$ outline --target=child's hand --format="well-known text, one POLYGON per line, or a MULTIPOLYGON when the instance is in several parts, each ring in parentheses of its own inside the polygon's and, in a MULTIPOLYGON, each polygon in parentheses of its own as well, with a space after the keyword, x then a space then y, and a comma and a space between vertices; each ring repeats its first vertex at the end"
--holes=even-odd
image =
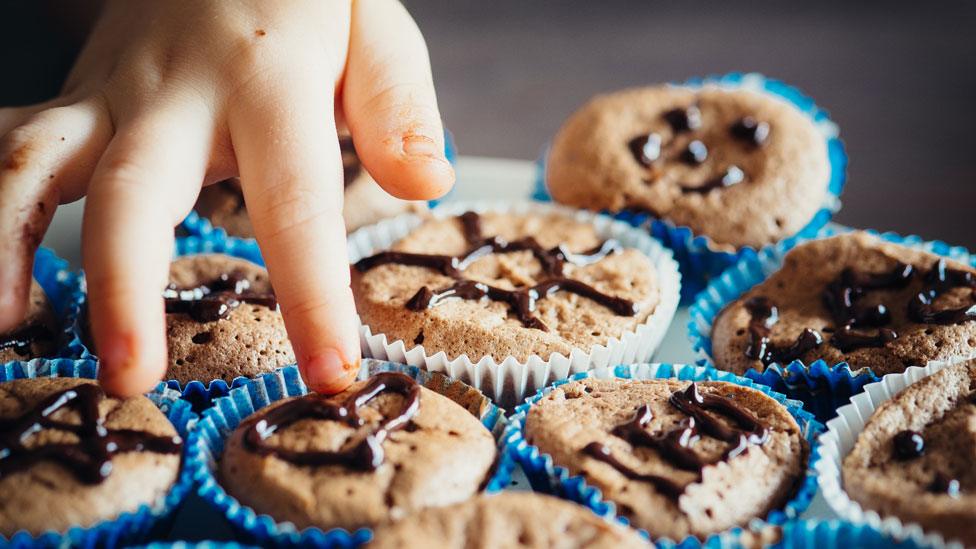
POLYGON ((166 283, 175 226, 191 209, 201 186, 240 174, 247 205, 303 375, 314 390, 336 392, 352 382, 360 351, 342 216, 343 186, 335 117, 346 121, 365 167, 388 192, 403 199, 429 199, 443 194, 453 183, 454 173, 443 154, 443 134, 423 38, 406 11, 395 0, 304 0, 248 1, 202 0, 142 2, 108 1, 59 98, 41 105, 0 111, 0 333, 16 326, 25 313, 33 256, 57 205, 87 196, 83 228, 83 252, 89 292, 91 324, 101 361, 100 380, 112 394, 129 395, 148 390, 164 375, 166 360, 164 307, 160 292, 166 283))

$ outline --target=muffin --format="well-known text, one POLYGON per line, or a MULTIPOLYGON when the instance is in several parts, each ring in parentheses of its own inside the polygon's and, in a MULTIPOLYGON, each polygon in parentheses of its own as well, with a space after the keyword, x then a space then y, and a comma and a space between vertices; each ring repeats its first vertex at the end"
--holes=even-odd
POLYGON ((86 527, 154 503, 166 494, 176 481, 180 467, 182 442, 166 417, 148 398, 141 396, 122 400, 106 397, 95 381, 75 378, 36 378, 0 383, 0 494, 0 535, 9 537, 22 529, 35 536, 49 530, 64 531, 74 526, 86 527))
POLYGON ((527 492, 503 492, 496 495, 478 497, 447 507, 423 510, 397 522, 377 527, 368 548, 422 548, 433 547, 462 549, 472 547, 513 548, 520 547, 559 548, 639 548, 650 547, 649 543, 634 531, 602 519, 586 508, 555 498, 527 492))
MULTIPOLYGON (((388 217, 410 212, 420 212, 426 210, 425 202, 400 200, 390 195, 372 179, 360 162, 350 137, 340 137, 340 144, 342 155, 345 190, 343 216, 347 231, 351 232, 361 227, 388 217)), ((223 228, 229 235, 244 238, 252 238, 256 235, 247 213, 239 178, 232 178, 203 188, 194 208, 200 216, 209 220, 214 226, 223 228)))
POLYGON ((864 232, 853 232, 801 244, 786 254, 781 268, 719 312, 712 329, 712 352, 717 368, 742 373, 752 368, 760 372, 773 363, 786 364, 797 359, 808 364, 820 358, 831 364, 846 362, 854 369, 869 368, 877 375, 903 371, 909 366, 976 353, 976 269, 931 253, 887 242, 864 232))
POLYGON ((524 429, 525 440, 573 475, 580 475, 616 505, 617 512, 637 527, 647 530, 653 539, 664 537, 679 541, 690 535, 701 538, 742 525, 784 506, 805 474, 809 450, 801 429, 785 407, 758 390, 726 382, 689 382, 672 379, 633 380, 588 378, 559 385, 528 408, 524 429))
POLYGON ((976 545, 976 472, 972 464, 976 452, 976 361, 969 361, 943 369, 907 387, 875 410, 858 436, 853 449, 844 459, 842 469, 844 487, 849 496, 867 509, 875 510, 882 516, 893 515, 905 522, 919 523, 924 529, 938 531, 947 538, 957 538, 968 546, 976 545))
POLYGON ((178 258, 171 262, 169 284, 165 291, 168 353, 167 379, 174 379, 184 384, 192 380, 222 379, 228 382, 239 376, 252 377, 296 361, 266 270, 249 261, 222 254, 197 254, 178 258))
POLYGON ((768 93, 714 86, 695 88, 665 85, 632 89, 596 96, 570 117, 556 135, 546 161, 546 184, 553 199, 566 205, 595 210, 646 212, 675 226, 689 227, 693 234, 707 237, 713 250, 730 251, 747 246, 759 248, 792 235, 809 224, 828 197, 831 169, 826 140, 811 118, 786 101, 768 93))
POLYGON ((33 358, 54 356, 58 351, 61 332, 58 320, 44 291, 36 281, 32 279, 29 295, 29 302, 27 312, 23 321, 19 326, 8 332, 0 335, 0 363, 17 360, 29 360, 33 358))
POLYGON ((384 372, 357 383, 344 392, 331 397, 314 394, 282 400, 252 414, 229 435, 219 466, 220 485, 241 503, 280 522, 292 522, 299 530, 309 527, 354 529, 373 526, 423 508, 448 505, 473 497, 491 473, 497 452, 493 436, 476 417, 448 398, 438 394, 399 372, 384 372))
POLYGON ((385 251, 359 260, 352 271, 352 287, 361 320, 374 333, 382 333, 391 341, 402 341, 410 347, 421 344, 428 356, 442 352, 452 358, 467 355, 473 361, 488 356, 499 362, 511 357, 524 362, 535 354, 545 360, 556 352, 568 357, 574 349, 589 349, 634 331, 651 317, 663 298, 653 261, 635 249, 625 249, 615 240, 601 240, 594 226, 561 213, 549 211, 540 213, 465 213, 461 216, 427 220, 385 251))

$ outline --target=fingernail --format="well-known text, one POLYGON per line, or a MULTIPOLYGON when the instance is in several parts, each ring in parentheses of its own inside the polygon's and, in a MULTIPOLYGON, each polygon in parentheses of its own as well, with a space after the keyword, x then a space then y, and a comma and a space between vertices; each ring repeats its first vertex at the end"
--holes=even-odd
POLYGON ((112 367, 113 370, 125 370, 132 367, 134 356, 132 338, 124 335, 120 335, 113 338, 104 344, 99 346, 101 359, 112 367))
POLYGON ((329 394, 338 393, 348 387, 358 372, 361 363, 358 358, 353 362, 346 361, 336 349, 326 349, 325 351, 309 360, 305 370, 306 382, 313 391, 329 394))
POLYGON ((403 136, 402 143, 404 153, 409 156, 421 156, 438 158, 443 157, 443 149, 438 145, 434 139, 423 135, 413 134, 403 136))

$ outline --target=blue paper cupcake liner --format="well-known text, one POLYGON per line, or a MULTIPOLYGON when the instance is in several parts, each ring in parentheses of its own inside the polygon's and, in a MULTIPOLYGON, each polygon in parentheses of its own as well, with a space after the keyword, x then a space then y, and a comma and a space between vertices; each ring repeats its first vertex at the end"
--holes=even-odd
POLYGON ((62 340, 56 355, 47 358, 80 358, 84 351, 84 347, 73 328, 84 298, 84 283, 80 273, 71 269, 67 261, 57 256, 51 249, 41 247, 37 250, 34 260, 32 275, 44 291, 62 329, 62 340))
MULTIPOLYGON (((689 310, 688 334, 694 351, 699 355, 697 364, 714 366, 711 335, 713 323, 723 308, 749 290, 766 279, 780 268, 787 253, 798 245, 813 239, 830 237, 853 229, 828 225, 809 238, 793 237, 758 253, 748 251, 736 264, 714 280, 699 295, 689 310)), ((793 399, 800 400, 820 421, 824 422, 836 416, 836 409, 848 402, 852 396, 862 391, 864 386, 880 379, 868 369, 853 370, 845 363, 831 365, 819 360, 807 365, 799 360, 787 365, 772 364, 762 372, 751 369, 743 375, 748 378, 771 387, 793 399)), ((867 231, 883 240, 943 256, 963 263, 976 265, 976 261, 966 249, 937 241, 925 241, 917 236, 900 236, 896 234, 867 231)))
POLYGON ((839 520, 802 520, 785 524, 782 528, 781 540, 771 546, 780 549, 814 549, 854 547, 865 549, 914 549, 933 547, 914 539, 898 539, 882 532, 867 524, 857 524, 839 520))
MULTIPOLYGON (((728 88, 744 88, 769 94, 785 100, 797 108, 824 131, 830 166, 830 176, 826 197, 821 207, 809 222, 798 232, 796 236, 812 235, 829 221, 834 213, 840 209, 840 198, 846 179, 847 156, 842 142, 837 135, 837 128, 830 120, 828 113, 816 105, 814 101, 796 88, 777 80, 754 73, 736 73, 691 79, 675 85, 696 88, 708 85, 716 85, 728 88)), ((695 235, 689 227, 677 226, 668 221, 656 218, 646 213, 624 211, 608 214, 638 227, 646 227, 652 235, 674 251, 674 256, 681 268, 682 278, 682 303, 688 303, 713 278, 740 259, 744 253, 755 250, 748 247, 732 252, 714 250, 708 237, 695 235)), ((548 156, 547 146, 537 163, 537 178, 532 198, 542 201, 552 200, 545 185, 545 163, 548 156)))
MULTIPOLYGON (((556 388, 570 382, 588 378, 662 379, 675 379, 691 381, 722 381, 753 388, 763 392, 783 405, 796 420, 810 447, 810 452, 805 475, 792 498, 780 509, 771 511, 764 522, 757 519, 753 522, 774 525, 781 525, 798 517, 809 505, 817 490, 817 480, 814 465, 820 458, 818 438, 825 428, 803 409, 801 404, 748 379, 707 367, 673 364, 637 364, 583 372, 559 381, 540 391, 516 409, 503 436, 505 449, 522 467, 534 490, 560 496, 582 504, 604 517, 615 517, 624 524, 629 524, 624 517, 617 516, 614 502, 604 499, 599 489, 587 483, 582 475, 572 476, 567 468, 555 464, 552 457, 526 441, 524 432, 527 415, 533 405, 556 388)), ((654 540, 658 547, 737 547, 741 528, 734 528, 728 531, 711 535, 704 540, 691 536, 679 541, 662 538, 654 540)), ((648 535, 646 531, 640 529, 641 534, 648 535)))
MULTIPOLYGON (((299 530, 291 523, 276 522, 271 516, 256 513, 253 509, 243 505, 225 491, 217 481, 215 470, 226 439, 241 422, 256 411, 282 399, 307 394, 307 389, 296 368, 292 366, 248 381, 245 385, 231 390, 228 396, 215 400, 211 409, 207 409, 191 434, 187 464, 198 487, 198 493, 201 498, 221 512, 243 540, 263 545, 289 546, 352 547, 365 543, 371 536, 371 530, 364 528, 352 532, 341 528, 328 530, 312 527, 299 530)), ((432 374, 414 367, 364 359, 363 371, 371 374, 382 371, 400 371, 424 384, 432 374)), ((509 483, 514 465, 512 459, 501 459, 491 479, 487 483, 486 492, 497 491, 509 483)), ((504 414, 493 405, 480 420, 497 438, 506 425, 504 414)))
MULTIPOLYGON (((445 156, 449 163, 456 167, 457 165, 457 149, 453 134, 445 128, 444 132, 445 144, 445 156)), ((455 193, 456 184, 447 194, 442 197, 428 201, 428 205, 432 208, 441 203, 452 198, 455 193)))
POLYGON ((216 541, 201 541, 197 542, 176 541, 172 542, 154 542, 141 547, 148 549, 250 549, 255 548, 258 546, 244 545, 236 542, 216 541))
MULTIPOLYGON (((88 527, 74 527, 65 532, 47 532, 34 537, 26 532, 18 532, 8 539, 0 534, 0 545, 8 544, 12 548, 42 547, 112 547, 147 541, 165 531, 176 510, 191 491, 193 482, 186 453, 192 428, 197 420, 188 403, 180 399, 180 395, 160 384, 156 389, 146 395, 164 412, 184 441, 183 462, 179 476, 173 486, 163 499, 151 505, 142 505, 135 511, 123 513, 114 519, 103 521, 88 527)), ((37 359, 26 362, 6 363, 0 369, 0 382, 31 378, 64 377, 95 379, 97 373, 97 363, 92 360, 55 359, 51 360, 37 359)))
MULTIPOLYGON (((224 237, 228 236, 225 230, 220 227, 216 227, 206 218, 201 216, 193 209, 178 227, 178 233, 182 233, 181 236, 207 236, 215 234, 224 237)), ((445 155, 447 159, 451 164, 456 166, 457 160, 457 149, 452 133, 445 128, 444 136, 445 138, 445 155)), ((442 202, 449 199, 453 194, 453 189, 441 198, 428 201, 429 206, 433 207, 442 202)))

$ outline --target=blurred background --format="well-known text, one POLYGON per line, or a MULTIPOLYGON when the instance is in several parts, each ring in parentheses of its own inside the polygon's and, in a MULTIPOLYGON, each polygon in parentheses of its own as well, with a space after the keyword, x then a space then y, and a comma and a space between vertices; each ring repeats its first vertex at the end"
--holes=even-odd
MULTIPOLYGON (((428 41, 443 117, 455 136, 461 154, 533 159, 570 112, 596 92, 728 71, 758 71, 800 87, 825 107, 840 126, 851 160, 848 183, 838 221, 857 226, 914 233, 976 248, 973 210, 976 205, 976 1, 917 2, 789 1, 744 1, 656 2, 633 0, 569 1, 525 0, 405 0, 428 41)), ((0 104, 21 104, 40 100, 55 94, 77 48, 76 38, 53 32, 37 3, 4 1, 0 19, 0 104)))

